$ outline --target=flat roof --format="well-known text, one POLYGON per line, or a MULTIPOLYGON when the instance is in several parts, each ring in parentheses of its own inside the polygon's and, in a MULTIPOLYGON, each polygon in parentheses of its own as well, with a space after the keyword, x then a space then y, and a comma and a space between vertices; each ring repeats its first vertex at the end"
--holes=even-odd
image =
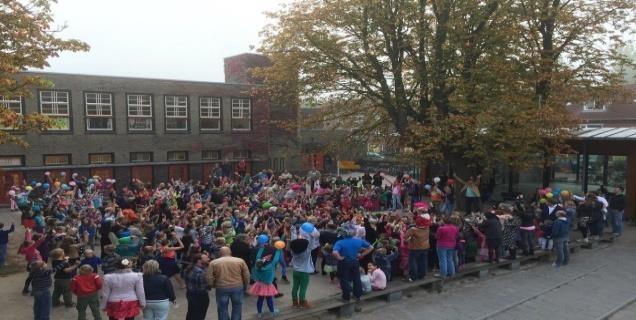
POLYGON ((632 127, 605 127, 603 128, 595 128, 583 129, 575 133, 574 139, 587 140, 636 140, 636 128, 632 127))

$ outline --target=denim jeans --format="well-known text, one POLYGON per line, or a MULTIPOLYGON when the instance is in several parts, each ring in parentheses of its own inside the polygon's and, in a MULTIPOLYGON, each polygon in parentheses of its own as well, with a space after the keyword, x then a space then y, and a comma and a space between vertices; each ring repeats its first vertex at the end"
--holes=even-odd
POLYGON ((623 222, 624 210, 620 211, 618 210, 610 209, 610 214, 612 225, 612 233, 616 234, 621 235, 623 230, 623 222))
POLYGON ((566 265, 568 264, 569 260, 569 248, 568 244, 569 240, 568 238, 555 238, 554 241, 554 246, 557 256, 555 263, 557 266, 566 265))
POLYGON ((34 320, 50 320, 51 304, 52 300, 51 298, 51 294, 49 289, 44 289, 46 290, 33 291, 32 294, 34 298, 33 310, 34 314, 34 320))
POLYGON ((216 288, 217 316, 219 320, 240 320, 242 315, 242 306, 244 294, 244 290, 241 286, 237 288, 216 288), (229 317, 228 310, 228 304, 231 299, 232 307, 231 318, 229 317))
POLYGON ((409 249, 408 262, 409 275, 410 279, 415 280, 423 279, 426 274, 427 269, 428 249, 422 249, 418 250, 414 249, 409 249))
POLYGON ((7 244, 0 244, 0 268, 3 267, 4 267, 6 259, 7 253, 7 244))
POLYGON ((443 212, 445 216, 450 217, 454 211, 454 203, 451 201, 445 200, 442 207, 442 212, 443 212))
POLYGON ((346 300, 350 300, 351 290, 351 282, 353 282, 353 294, 356 299, 360 298, 362 294, 362 286, 360 277, 359 262, 356 260, 342 260, 338 262, 338 272, 340 279, 340 284, 342 291, 342 299, 346 300))
POLYGON ((401 200, 401 196, 396 194, 392 194, 392 210, 397 210, 398 208, 402 211, 403 207, 401 200))
POLYGON ((148 300, 144 309, 143 310, 143 320, 167 320, 169 315, 170 307, 170 302, 167 300, 159 300, 155 301, 151 300, 148 300))
POLYGON ((521 229, 520 231, 521 241, 521 246, 524 255, 533 255, 534 253, 535 241, 535 230, 525 230, 521 229))
POLYGON ((439 262, 440 272, 441 277, 447 277, 451 276, 455 274, 454 255, 455 248, 444 248, 438 247, 437 250, 439 262))

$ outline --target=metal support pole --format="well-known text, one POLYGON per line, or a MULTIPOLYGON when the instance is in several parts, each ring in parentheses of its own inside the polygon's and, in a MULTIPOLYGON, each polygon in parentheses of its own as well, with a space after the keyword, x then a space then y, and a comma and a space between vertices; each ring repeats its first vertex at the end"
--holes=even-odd
POLYGON ((587 148, 587 143, 584 142, 583 149, 583 184, 582 188, 584 193, 587 193, 588 189, 588 184, 589 176, 588 178, 589 160, 589 156, 587 148))

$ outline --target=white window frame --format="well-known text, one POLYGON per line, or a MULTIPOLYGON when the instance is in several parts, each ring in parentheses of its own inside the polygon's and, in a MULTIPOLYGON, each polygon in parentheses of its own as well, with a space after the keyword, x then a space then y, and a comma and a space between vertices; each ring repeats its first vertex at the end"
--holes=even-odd
POLYGON ((188 131, 188 98, 189 97, 185 96, 168 95, 164 97, 165 119, 166 117, 165 130, 168 131, 188 131), (168 119, 185 119, 185 128, 168 128, 168 119), (168 104, 169 97, 176 103, 173 104, 168 104))
POLYGON ((113 97, 111 93, 101 92, 84 92, 85 106, 86 128, 87 131, 113 131, 113 97), (105 128, 90 128, 90 119, 106 119, 108 126, 105 128), (89 102, 89 96, 94 96, 95 102, 89 102), (89 111, 89 107, 93 107, 95 109, 89 111))
POLYGON ((133 163, 152 162, 153 158, 153 153, 151 152, 131 152, 130 155, 130 162, 133 163), (133 155, 139 155, 142 154, 149 155, 149 156, 147 160, 145 159, 141 160, 133 159, 133 155))
POLYGON ((44 155, 44 157, 43 162, 44 166, 57 166, 70 165, 71 163, 71 155, 69 154, 46 154, 48 155, 44 155), (59 156, 65 156, 67 161, 65 162, 46 163, 46 157, 56 157, 59 156))
POLYGON ((232 158, 235 159, 249 159, 250 157, 250 150, 246 149, 242 149, 242 150, 233 151, 232 154, 232 158))
POLYGON ((153 110, 152 105, 153 99, 152 95, 146 94, 126 94, 127 109, 128 121, 127 120, 128 131, 153 131, 153 110), (142 129, 131 127, 131 120, 140 120, 149 121, 150 126, 146 128, 142 129), (148 98, 148 103, 140 103, 140 101, 143 101, 143 98, 148 98), (136 103, 132 103, 131 100, 132 97, 136 98, 136 103), (136 112, 130 112, 134 110, 136 112))
POLYGON ((169 151, 167 154, 167 161, 187 161, 188 159, 188 152, 186 151, 169 151), (172 155, 176 155, 179 154, 183 154, 183 157, 178 159, 174 158, 171 159, 170 156, 172 155))
POLYGON ((67 119, 68 125, 68 129, 63 129, 55 127, 48 128, 49 131, 69 131, 72 129, 71 114, 70 93, 67 91, 45 90, 39 92, 40 113, 49 117, 53 119, 67 119), (51 104, 51 112, 45 112, 44 107, 45 104, 51 104), (44 97, 46 93, 51 93, 51 100, 45 101, 44 97), (60 112, 60 106, 65 106, 66 112, 60 112), (66 101, 60 101, 60 99, 64 94, 66 97, 66 101))
POLYGON ((19 167, 24 165, 24 158, 21 156, 0 156, 0 167, 19 167))
POLYGON ((251 99, 247 98, 233 98, 231 101, 231 116, 232 120, 237 119, 243 120, 247 119, 249 124, 249 128, 235 128, 232 121, 232 131, 249 131, 252 129, 251 124, 252 111, 251 108, 251 99))
POLYGON ((606 110, 606 105, 604 102, 599 109, 598 104, 602 103, 597 100, 590 100, 592 101, 588 101, 583 104, 583 111, 586 112, 601 112, 606 110))
POLYGON ((90 154, 89 155, 89 164, 97 165, 100 164, 110 164, 114 163, 114 154, 110 153, 92 153, 90 154), (97 161, 93 161, 92 157, 97 157, 97 161), (107 157, 106 160, 102 158, 107 157), (109 161, 104 161, 107 160, 109 161))
POLYGON ((219 150, 203 150, 202 153, 202 160, 207 160, 212 161, 217 160, 221 160, 221 151, 219 150), (217 156, 216 158, 206 157, 206 154, 209 154, 216 154, 217 156))
POLYGON ((601 123, 586 123, 581 126, 583 130, 584 129, 600 129, 604 127, 605 126, 601 123))
POLYGON ((220 131, 222 128, 222 111, 221 98, 215 97, 199 97, 200 122, 200 129, 203 131, 220 131), (218 128, 204 128, 201 124, 203 119, 214 119, 218 120, 218 128))
MULTIPOLYGON (((23 100, 21 96, 19 96, 16 98, 11 99, 4 96, 0 96, 0 107, 4 107, 13 112, 21 116, 23 116, 24 115, 23 110, 23 100), (16 107, 17 104, 17 109, 16 107)), ((6 127, 0 126, 0 130, 16 130, 19 128, 13 127, 6 127)))

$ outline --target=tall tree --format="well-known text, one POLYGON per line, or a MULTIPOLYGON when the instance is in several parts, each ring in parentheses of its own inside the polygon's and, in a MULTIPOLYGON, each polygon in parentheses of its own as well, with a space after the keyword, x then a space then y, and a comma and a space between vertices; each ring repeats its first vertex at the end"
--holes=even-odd
MULTIPOLYGON (((618 78, 609 71, 600 75, 588 72, 601 67, 600 58, 622 59, 617 53, 602 54, 600 49, 581 48, 587 40, 608 38, 610 31, 608 23, 619 25, 629 19, 607 9, 605 18, 579 24, 578 16, 590 17, 585 12, 599 8, 590 1, 556 1, 492 0, 470 1, 448 0, 310 0, 296 2, 269 16, 276 21, 264 30, 261 51, 272 58, 273 66, 257 71, 274 90, 297 92, 302 99, 326 106, 321 118, 347 123, 347 119, 362 115, 366 122, 351 133, 371 136, 380 132, 397 134, 402 145, 412 147, 418 157, 427 160, 469 161, 483 168, 503 161, 521 169, 544 160, 536 155, 546 151, 546 141, 563 142, 574 123, 564 111, 565 101, 582 99, 583 84, 608 85, 618 78), (540 14, 543 3, 564 7, 570 18, 540 14), (543 36, 552 31, 552 49, 545 46, 530 47, 527 40, 543 36), (550 89, 568 87, 559 93, 559 102, 550 95, 550 89), (531 13, 546 21, 533 22, 531 13), (528 11, 528 1, 538 8, 528 11), (565 52, 556 56, 554 48, 565 52)), ((628 0, 613 0, 610 7, 625 11, 634 5, 628 0)), ((552 142, 550 152, 558 152, 564 144, 552 142)))
MULTIPOLYGON (((44 87, 51 84, 45 80, 39 77, 17 75, 30 68, 36 68, 40 69, 48 66, 48 59, 55 57, 62 51, 85 51, 89 49, 88 45, 77 40, 65 40, 58 37, 57 33, 63 30, 65 26, 55 27, 51 10, 51 4, 54 0, 32 0, 28 1, 12 0, 0 0, 0 96, 7 100, 17 101, 30 94, 30 89, 34 86, 44 87)), ((40 131, 45 130, 53 125, 52 121, 46 117, 38 114, 17 114, 8 103, 6 105, 0 104, 0 127, 6 130, 0 130, 0 144, 13 143, 23 146, 27 146, 26 142, 14 133, 31 130, 40 131)))

